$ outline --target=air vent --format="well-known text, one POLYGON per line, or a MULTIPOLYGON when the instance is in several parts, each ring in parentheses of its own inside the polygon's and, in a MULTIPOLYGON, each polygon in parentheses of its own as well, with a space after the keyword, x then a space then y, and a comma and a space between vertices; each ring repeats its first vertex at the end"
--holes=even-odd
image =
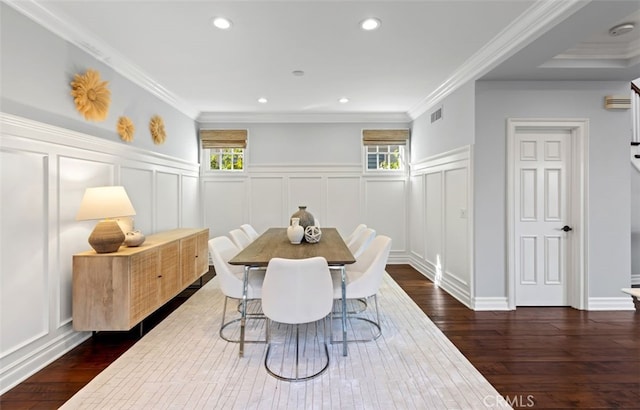
POLYGON ((431 113, 431 123, 433 123, 436 121, 441 119, 442 117, 442 106, 435 111, 431 113))
POLYGON ((605 109, 631 109, 631 101, 630 97, 622 96, 617 96, 605 96, 605 109))

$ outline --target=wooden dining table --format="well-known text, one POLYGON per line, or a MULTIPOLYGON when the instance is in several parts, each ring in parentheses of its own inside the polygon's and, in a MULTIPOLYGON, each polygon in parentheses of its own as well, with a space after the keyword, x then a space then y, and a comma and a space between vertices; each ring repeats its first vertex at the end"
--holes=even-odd
POLYGON ((287 237, 287 228, 270 228, 231 259, 228 263, 234 265, 244 265, 242 305, 241 309, 239 355, 243 357, 244 349, 248 280, 250 269, 264 269, 272 258, 276 257, 290 259, 303 259, 320 256, 326 259, 331 269, 339 270, 341 277, 342 299, 342 313, 341 318, 343 342, 343 355, 347 357, 346 316, 346 276, 345 265, 351 264, 356 261, 343 239, 335 228, 322 228, 321 240, 316 243, 303 242, 299 244, 292 244, 287 237))

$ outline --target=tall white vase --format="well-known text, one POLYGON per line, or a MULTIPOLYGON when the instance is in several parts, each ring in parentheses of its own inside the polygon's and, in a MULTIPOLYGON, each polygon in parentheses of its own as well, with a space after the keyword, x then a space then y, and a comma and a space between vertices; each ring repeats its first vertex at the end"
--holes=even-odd
POLYGON ((292 218, 291 221, 292 224, 287 228, 287 234, 288 238, 292 244, 300 244, 302 239, 304 236, 304 228, 298 224, 300 222, 299 218, 292 218))

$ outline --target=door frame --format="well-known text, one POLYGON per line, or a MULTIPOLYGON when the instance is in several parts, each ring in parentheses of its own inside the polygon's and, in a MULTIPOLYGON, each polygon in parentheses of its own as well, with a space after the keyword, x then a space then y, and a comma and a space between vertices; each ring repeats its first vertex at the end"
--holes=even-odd
POLYGON ((571 307, 583 310, 588 308, 588 262, 586 250, 588 243, 588 201, 588 119, 526 118, 507 118, 507 125, 507 241, 507 303, 510 310, 516 309, 515 229, 515 197, 514 197, 516 146, 514 139, 518 132, 528 130, 548 130, 569 131, 571 136, 572 155, 571 168, 571 178, 569 195, 571 199, 568 205, 570 217, 568 223, 573 229, 569 243, 568 250, 567 270, 568 302, 571 307))

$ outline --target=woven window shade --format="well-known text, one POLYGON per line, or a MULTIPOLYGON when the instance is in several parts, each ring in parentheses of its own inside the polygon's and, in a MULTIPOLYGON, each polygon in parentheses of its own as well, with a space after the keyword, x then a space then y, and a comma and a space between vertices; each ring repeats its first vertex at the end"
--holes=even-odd
POLYGON ((363 130, 363 145, 406 145, 409 138, 409 129, 388 129, 386 130, 363 130))
POLYGON ((246 148, 247 144, 247 130, 201 130, 199 131, 202 148, 206 149, 229 148, 246 148))

